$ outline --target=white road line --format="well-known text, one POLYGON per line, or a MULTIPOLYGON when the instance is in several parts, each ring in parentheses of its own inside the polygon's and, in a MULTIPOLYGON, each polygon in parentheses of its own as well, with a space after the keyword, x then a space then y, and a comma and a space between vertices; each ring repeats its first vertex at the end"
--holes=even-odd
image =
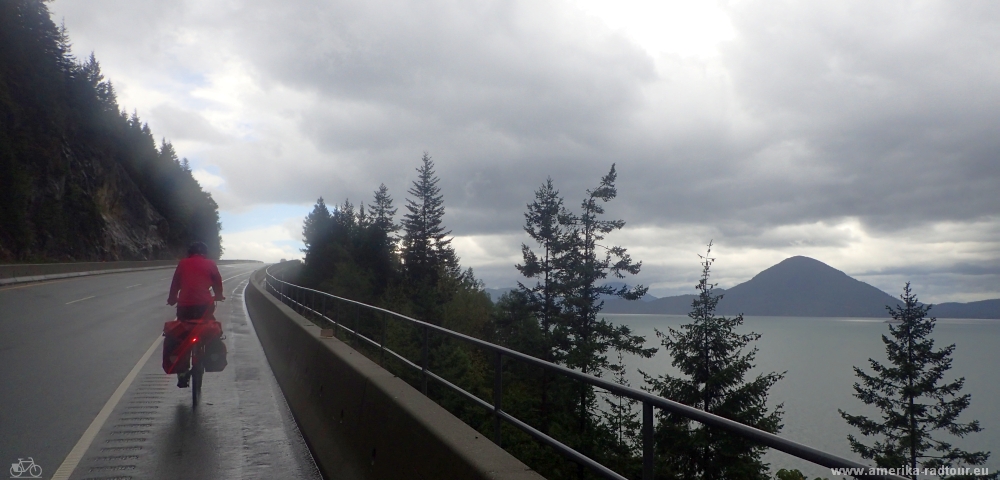
POLYGON ((240 276, 250 274, 254 272, 245 272, 222 280, 224 282, 229 280, 240 276))
POLYGON ((125 287, 125 289, 130 289, 139 286, 143 285, 141 284, 137 284, 133 285, 125 287))
POLYGON ((79 302, 90 299, 95 298, 96 298, 96 295, 92 296, 91 296, 83 298, 68 302, 65 304, 67 305, 79 302))
MULTIPOLYGON (((145 364, 162 343, 163 337, 159 335, 115 391, 54 474, 51 480, 68 480, 108 418, 145 364)), ((253 272, 246 272, 223 280, 225 281, 253 272)), ((93 298, 93 296, 77 300, 71 303, 93 298)))
POLYGON ((163 341, 163 337, 159 335, 149 348, 129 373, 109 399, 52 477, 52 480, 68 480, 90 446, 94 439, 142 368, 163 341))

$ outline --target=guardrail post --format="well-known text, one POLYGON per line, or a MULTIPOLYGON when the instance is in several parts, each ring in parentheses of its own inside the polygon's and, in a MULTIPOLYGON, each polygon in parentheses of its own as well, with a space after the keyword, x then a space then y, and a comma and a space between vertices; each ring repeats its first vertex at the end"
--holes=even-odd
POLYGON ((421 362, 422 376, 422 392, 426 397, 428 393, 427 373, 428 367, 429 347, 428 342, 429 330, 427 326, 423 326, 422 358, 421 362))
POLYGON ((647 401, 643 401, 643 420, 642 431, 643 453, 643 457, 642 480, 654 480, 654 457, 653 418, 653 405, 647 401))
POLYGON ((326 301, 326 297, 324 294, 321 298, 321 316, 326 320, 330 320, 327 316, 326 301))
POLYGON ((498 351, 494 351, 494 373, 493 400, 495 427, 495 442, 497 446, 501 446, 502 434, 501 426, 502 422, 499 414, 502 407, 502 354, 498 351))

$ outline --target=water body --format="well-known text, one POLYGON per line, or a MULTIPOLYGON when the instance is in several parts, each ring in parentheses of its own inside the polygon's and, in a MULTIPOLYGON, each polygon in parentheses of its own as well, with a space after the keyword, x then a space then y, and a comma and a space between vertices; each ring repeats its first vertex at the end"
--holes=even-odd
MULTIPOLYGON (((750 317, 746 317, 741 333, 755 331, 763 336, 756 344, 759 349, 754 374, 771 371, 786 372, 785 378, 772 388, 769 404, 784 403, 782 437, 849 458, 861 460, 850 448, 846 438, 849 433, 859 437, 859 433, 843 421, 836 409, 879 419, 877 410, 867 407, 852 395, 856 379, 852 366, 859 366, 870 374, 869 357, 886 364, 884 345, 880 335, 890 335, 884 318, 750 317)), ((1000 320, 956 319, 938 319, 934 334, 935 348, 956 344, 950 378, 964 376, 966 380, 963 392, 972 394, 971 406, 961 416, 962 421, 978 420, 985 431, 961 439, 948 435, 941 439, 969 449, 993 451, 988 465, 994 472, 1000 465, 1000 324, 1000 320)), ((663 331, 690 322, 688 316, 605 314, 605 318, 614 323, 628 325, 638 334, 646 336, 648 346, 660 346, 653 329, 663 331)), ((628 358, 631 385, 637 387, 643 384, 639 369, 650 374, 678 374, 663 348, 652 359, 628 358)), ((809 476, 831 477, 829 470, 780 452, 770 451, 765 458, 774 472, 781 468, 798 468, 809 476)))

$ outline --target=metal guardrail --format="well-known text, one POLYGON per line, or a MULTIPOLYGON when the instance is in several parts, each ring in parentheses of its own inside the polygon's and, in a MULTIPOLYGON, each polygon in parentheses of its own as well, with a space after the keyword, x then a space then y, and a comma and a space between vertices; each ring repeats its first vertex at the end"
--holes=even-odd
MULTIPOLYGON (((502 422, 506 421, 573 461, 586 466, 605 478, 616 480, 627 480, 627 478, 502 410, 502 364, 504 357, 516 360, 559 374, 618 395, 642 402, 642 449, 643 455, 642 480, 654 479, 654 443, 653 434, 654 408, 659 408, 695 421, 733 433, 804 460, 829 468, 869 470, 870 466, 819 450, 737 422, 634 388, 625 386, 536 358, 516 351, 374 306, 285 282, 271 274, 268 267, 265 271, 265 287, 271 294, 331 323, 335 330, 342 329, 359 340, 379 349, 383 364, 386 353, 419 372, 422 377, 422 392, 426 396, 428 379, 434 380, 494 414, 495 423, 495 443, 500 444, 502 422), (431 331, 477 346, 493 354, 494 375, 492 403, 486 401, 428 370, 428 338, 431 331), (393 317, 422 329, 422 352, 420 365, 385 347, 388 317, 393 317), (382 314, 382 339, 376 341, 360 333, 360 313, 362 309, 382 314), (326 316, 326 299, 342 302, 356 307, 354 328, 349 328, 337 319, 326 316)), ((904 477, 891 475, 857 475, 856 478, 875 479, 908 480, 904 477)))

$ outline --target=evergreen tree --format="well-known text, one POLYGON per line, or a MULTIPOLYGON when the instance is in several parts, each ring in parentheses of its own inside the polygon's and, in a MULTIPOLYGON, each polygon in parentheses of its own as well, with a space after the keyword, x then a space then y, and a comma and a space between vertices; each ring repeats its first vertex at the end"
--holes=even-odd
MULTIPOLYGON (((848 424, 859 429, 863 436, 875 436, 883 438, 869 446, 849 434, 848 439, 853 451, 885 468, 911 468, 910 479, 917 479, 915 469, 982 465, 989 459, 990 451, 967 452, 941 439, 937 432, 963 437, 982 430, 978 422, 960 423, 959 416, 970 404, 972 395, 960 393, 964 385, 964 377, 945 382, 944 376, 951 367, 955 344, 935 350, 932 335, 936 318, 926 318, 931 305, 921 305, 907 282, 901 296, 904 305, 887 308, 893 321, 889 326, 891 337, 881 335, 886 348, 888 365, 869 359, 874 376, 855 366, 854 371, 860 382, 854 384, 855 396, 868 405, 874 405, 881 411, 882 422, 860 415, 854 415, 838 410, 848 424)), ((988 478, 997 478, 997 473, 988 478)))
POLYGON ((628 326, 616 326, 597 316, 604 305, 603 296, 616 296, 629 300, 638 300, 649 290, 642 286, 616 288, 598 283, 610 276, 624 280, 626 274, 639 274, 642 262, 634 262, 624 247, 600 244, 608 233, 621 229, 626 223, 622 220, 605 220, 600 217, 605 213, 602 204, 615 198, 618 193, 614 185, 617 174, 613 165, 598 187, 587 191, 587 196, 582 203, 582 215, 567 214, 561 217, 567 228, 563 246, 564 252, 557 260, 557 290, 562 293, 559 333, 566 335, 565 362, 567 366, 598 376, 609 366, 606 353, 609 349, 650 357, 656 349, 643 349, 645 338, 632 335, 628 326))
MULTIPOLYGON (((560 349, 553 337, 553 330, 561 313, 561 293, 559 281, 561 260, 566 251, 566 244, 564 224, 572 220, 563 205, 563 200, 554 186, 551 178, 547 178, 545 183, 535 192, 535 200, 526 207, 524 230, 539 247, 540 253, 536 254, 528 245, 522 243, 522 251, 523 263, 515 266, 528 279, 536 279, 535 285, 529 287, 518 281, 518 289, 530 306, 533 314, 538 320, 544 342, 540 357, 551 362, 560 362, 560 349)), ((550 420, 549 412, 551 407, 549 398, 550 374, 542 371, 541 412, 541 430, 547 433, 550 420)))
MULTIPOLYGON (((605 212, 602 205, 616 197, 617 191, 614 185, 617 175, 614 164, 595 189, 589 190, 581 205, 581 215, 566 215, 562 220, 566 225, 565 253, 557 258, 557 289, 562 293, 561 304, 562 310, 553 337, 560 339, 564 365, 590 375, 600 376, 611 367, 606 354, 610 350, 629 353, 645 358, 655 354, 656 348, 644 348, 645 338, 632 333, 628 326, 614 324, 599 316, 604 303, 602 296, 616 296, 629 300, 641 298, 648 289, 642 286, 615 288, 602 283, 609 275, 622 280, 626 274, 639 274, 642 262, 634 262, 623 247, 602 245, 606 235, 625 226, 624 220, 608 220, 600 218, 605 212)), ((593 456, 596 439, 595 423, 597 406, 596 396, 593 388, 581 383, 575 387, 575 406, 577 443, 582 453, 593 456)))
MULTIPOLYGON (((761 337, 757 333, 740 334, 735 331, 743 322, 742 315, 730 318, 715 315, 715 309, 722 296, 713 293, 715 284, 709 283, 710 269, 713 261, 710 242, 707 255, 702 257, 702 275, 697 287, 699 293, 692 303, 692 310, 688 315, 694 322, 670 329, 666 334, 655 330, 664 348, 672 357, 672 364, 687 378, 679 378, 661 374, 654 379, 644 373, 649 390, 660 396, 772 433, 777 433, 780 428, 781 405, 769 412, 766 404, 769 390, 784 375, 777 373, 761 374, 749 382, 744 378, 753 367, 757 347, 745 352, 748 345, 761 337)), ((655 435, 659 464, 656 471, 660 478, 747 479, 768 479, 768 466, 760 458, 767 448, 741 436, 708 427, 667 411, 659 411, 655 435)))
POLYGON ((412 196, 407 198, 406 213, 401 221, 404 232, 402 244, 402 258, 405 277, 419 314, 432 322, 441 315, 437 308, 449 299, 452 290, 444 280, 457 278, 460 273, 458 260, 451 245, 450 231, 443 226, 444 203, 431 157, 425 152, 422 158, 422 164, 417 169, 418 177, 407 192, 412 196))
POLYGON ((332 216, 322 197, 319 197, 313 209, 307 216, 304 221, 303 230, 303 242, 306 248, 303 250, 306 254, 307 259, 305 263, 308 263, 308 256, 324 241, 328 235, 331 227, 332 216))
MULTIPOLYGON (((642 424, 637 415, 639 401, 626 397, 607 393, 604 399, 605 407, 601 413, 603 425, 610 433, 607 444, 602 451, 603 463, 618 472, 630 477, 635 477, 641 475, 641 428, 642 424)), ((622 351, 617 351, 618 361, 610 365, 609 369, 615 382, 621 385, 630 386, 630 382, 626 378, 627 369, 622 351)))
POLYGON ((374 194, 374 203, 368 204, 369 212, 371 219, 371 223, 379 230, 383 232, 389 240, 390 244, 394 248, 396 243, 395 234, 401 227, 394 222, 394 217, 397 211, 392 204, 393 200, 390 195, 387 188, 383 182, 374 194))
MULTIPOLYGON (((557 299, 560 294, 557 281, 560 259, 566 250, 564 224, 571 220, 563 205, 563 200, 554 186, 551 177, 535 192, 535 201, 527 205, 524 230, 537 244, 541 251, 538 255, 527 245, 522 243, 523 264, 515 265, 519 272, 527 278, 537 279, 535 285, 529 288, 519 281, 518 288, 524 293, 534 306, 535 313, 541 324, 542 331, 546 338, 550 338, 554 319, 559 316, 561 309, 557 299)), ((546 354, 546 360, 555 361, 553 350, 546 354)))
POLYGON ((345 237, 349 237, 356 226, 358 222, 358 218, 355 213, 353 203, 351 203, 349 199, 345 199, 344 203, 337 208, 332 213, 332 220, 336 228, 339 228, 345 237))

